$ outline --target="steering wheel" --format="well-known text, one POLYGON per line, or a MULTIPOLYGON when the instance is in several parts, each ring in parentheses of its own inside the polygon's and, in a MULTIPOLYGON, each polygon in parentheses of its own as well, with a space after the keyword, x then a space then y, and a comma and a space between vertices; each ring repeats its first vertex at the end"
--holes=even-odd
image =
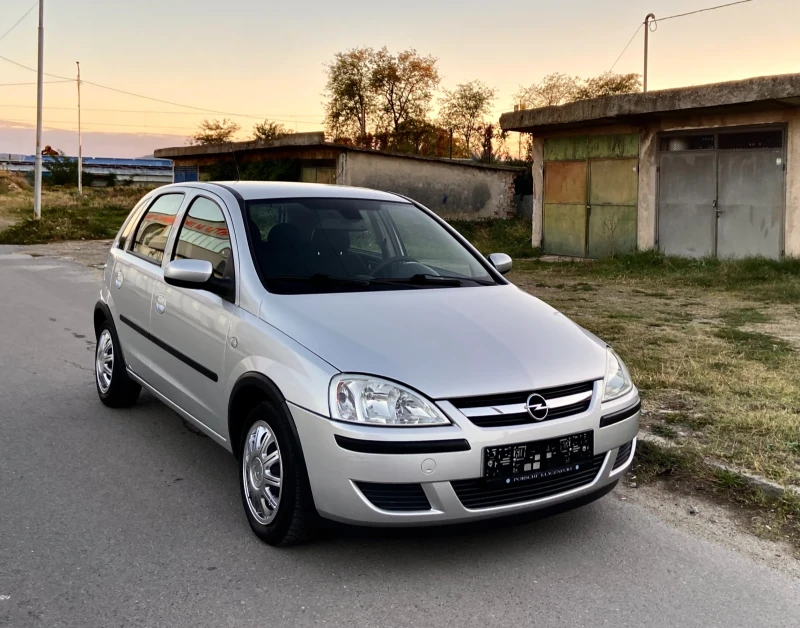
POLYGON ((383 261, 378 264, 372 271, 372 276, 377 277, 381 271, 395 264, 406 262, 416 262, 417 260, 409 256, 396 256, 383 261))

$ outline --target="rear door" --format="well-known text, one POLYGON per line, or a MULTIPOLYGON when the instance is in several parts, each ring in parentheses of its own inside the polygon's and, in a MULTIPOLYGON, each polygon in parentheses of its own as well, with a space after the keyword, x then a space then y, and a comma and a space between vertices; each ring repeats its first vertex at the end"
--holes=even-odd
POLYGON ((154 198, 132 231, 132 235, 121 242, 122 249, 116 258, 112 274, 111 290, 114 306, 118 319, 116 326, 126 363, 136 373, 148 381, 151 375, 150 368, 153 348, 149 340, 151 302, 155 285, 163 276, 161 264, 165 249, 175 218, 184 199, 184 193, 165 193, 154 198))
MULTIPOLYGON (((237 308, 235 296, 228 300, 205 290, 180 288, 165 284, 163 274, 156 280, 151 312, 151 330, 153 343, 157 347, 153 359, 154 385, 171 400, 217 434, 225 434, 227 419, 227 403, 222 376, 231 316, 237 308)), ((189 198, 171 252, 170 259, 198 259, 211 261, 215 277, 236 279, 236 254, 235 239, 230 229, 230 214, 222 199, 205 191, 189 198)))

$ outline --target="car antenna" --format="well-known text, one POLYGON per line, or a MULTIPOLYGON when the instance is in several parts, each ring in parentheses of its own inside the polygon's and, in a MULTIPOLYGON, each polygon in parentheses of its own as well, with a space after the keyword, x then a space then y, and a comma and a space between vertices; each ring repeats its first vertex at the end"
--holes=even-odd
POLYGON ((236 169, 237 177, 236 181, 238 182, 241 180, 240 173, 236 156, 236 151, 232 149, 231 151, 236 169))

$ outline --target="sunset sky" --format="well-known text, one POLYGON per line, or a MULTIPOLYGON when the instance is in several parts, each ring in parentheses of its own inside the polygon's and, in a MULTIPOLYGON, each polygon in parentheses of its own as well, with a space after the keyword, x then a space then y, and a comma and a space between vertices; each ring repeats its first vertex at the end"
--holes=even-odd
MULTIPOLYGON (((478 78, 498 90, 493 117, 513 108, 512 97, 519 85, 535 82, 552 71, 588 77, 608 70, 648 11, 662 17, 723 3, 727 0, 506 0, 502 2, 415 0, 394 3, 359 0, 280 2, 258 0, 139 0, 133 1, 45 0, 45 72, 72 78, 80 60, 83 80, 198 108, 254 116, 238 118, 244 140, 255 122, 266 117, 303 132, 322 129, 324 66, 336 52, 363 45, 397 51, 411 47, 438 58, 444 88, 478 78)), ((800 72, 800 0, 754 0, 750 3, 662 22, 650 38, 650 90, 763 75, 800 72)), ((182 145, 202 118, 223 116, 150 101, 84 84, 82 95, 85 156, 141 156, 163 146, 182 145)), ((0 152, 34 153, 36 85, 8 85, 35 82, 37 75, 0 58, 0 152)), ((45 84, 45 142, 70 154, 77 153, 76 83, 45 84)), ((36 68, 36 8, 0 44, 0 56, 36 68)), ((34 4, 33 0, 1 0, 0 31, 1 36, 34 4)), ((642 72, 642 35, 640 31, 614 71, 642 72)))

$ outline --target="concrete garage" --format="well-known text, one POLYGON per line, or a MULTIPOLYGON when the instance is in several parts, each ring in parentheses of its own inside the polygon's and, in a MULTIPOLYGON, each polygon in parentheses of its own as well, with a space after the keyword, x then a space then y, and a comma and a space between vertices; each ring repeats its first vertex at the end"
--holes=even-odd
POLYGON ((665 253, 691 257, 800 256, 800 73, 683 88, 613 96, 543 108, 506 113, 501 118, 502 129, 533 134, 533 244, 548 253, 582 257, 598 257, 638 249, 661 248, 665 253))
MULTIPOLYGON (((185 146, 155 150, 156 157, 173 159, 175 182, 236 177, 236 164, 241 172, 256 164, 266 165, 280 163, 284 167, 280 180, 358 186, 398 193, 411 197, 444 217, 477 218, 508 217, 520 212, 530 198, 530 176, 525 168, 491 165, 465 160, 451 160, 369 150, 327 142, 322 132, 291 134, 277 140, 240 142, 218 145, 185 146)), ((257 175, 246 178, 263 178, 257 175)))

